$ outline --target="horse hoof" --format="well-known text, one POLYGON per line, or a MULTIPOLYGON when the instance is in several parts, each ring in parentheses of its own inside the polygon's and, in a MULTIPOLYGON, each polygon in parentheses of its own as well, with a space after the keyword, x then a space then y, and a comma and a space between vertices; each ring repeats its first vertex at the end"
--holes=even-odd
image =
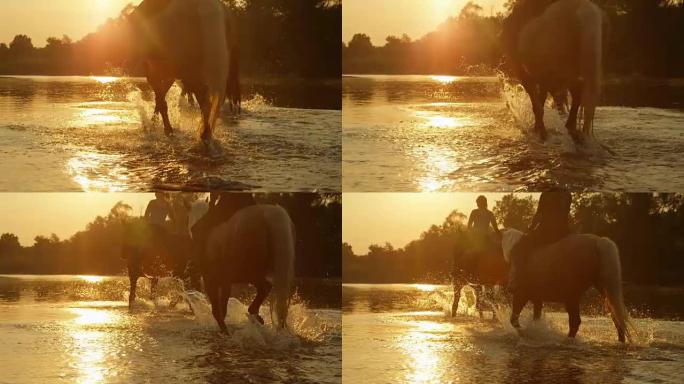
POLYGON ((264 325, 265 323, 264 319, 258 314, 254 314, 248 313, 248 318, 253 322, 255 322, 261 325, 264 325))

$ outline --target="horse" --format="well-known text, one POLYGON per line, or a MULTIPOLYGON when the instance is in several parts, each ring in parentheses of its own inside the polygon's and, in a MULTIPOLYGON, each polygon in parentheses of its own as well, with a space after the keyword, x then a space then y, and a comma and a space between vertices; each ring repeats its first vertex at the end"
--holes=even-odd
POLYGON ((127 272, 130 284, 129 295, 129 309, 132 309, 136 296, 138 279, 145 276, 151 280, 151 292, 155 291, 159 278, 164 275, 170 275, 176 278, 184 278, 186 266, 188 262, 191 250, 190 240, 188 234, 164 233, 160 229, 156 229, 150 224, 143 221, 136 223, 126 223, 126 236, 122 250, 122 257, 127 260, 127 272))
MULTIPOLYGON (((213 228, 206 239, 205 250, 197 260, 204 283, 204 287, 212 307, 212 313, 221 331, 228 332, 225 322, 228 300, 231 294, 231 286, 235 283, 252 284, 258 291, 248 310, 250 317, 263 325, 263 320, 259 315, 259 309, 273 288, 274 291, 274 303, 271 307, 271 314, 275 308, 276 324, 279 329, 285 328, 290 300, 290 290, 294 280, 295 242, 294 226, 287 211, 280 206, 260 204, 240 209, 228 220, 213 228)), ((194 225, 208 210, 208 204, 202 200, 192 205, 190 215, 190 226, 194 225)))
POLYGON ((521 255, 525 260, 509 260, 511 249, 524 234, 515 229, 502 230, 502 244, 505 261, 510 261, 512 274, 520 268, 520 285, 513 294, 512 313, 509 321, 513 327, 520 330, 519 317, 520 313, 527 302, 531 301, 535 304, 534 319, 540 319, 542 302, 559 302, 564 304, 569 317, 569 328, 568 337, 575 338, 581 324, 579 303, 584 292, 592 286, 604 295, 607 306, 610 310, 612 320, 616 328, 619 342, 624 343, 626 337, 631 340, 631 336, 628 329, 629 317, 623 301, 621 267, 618 246, 610 239, 590 234, 571 234, 557 242, 546 246, 528 255, 521 255))
MULTIPOLYGON (((472 233, 464 233, 454 251, 453 264, 454 267, 452 275, 453 279, 454 295, 452 306, 452 317, 456 317, 461 290, 466 285, 481 285, 485 289, 497 286, 506 286, 508 277, 508 266, 505 260, 499 242, 485 239, 472 233)), ((482 308, 478 303, 478 307, 481 319, 483 317, 482 308)))
POLYGON ((504 51, 510 61, 512 73, 521 83, 530 98, 535 119, 534 129, 544 141, 547 135, 543 120, 544 106, 548 94, 567 94, 568 89, 572 97, 572 102, 566 123, 566 129, 576 143, 584 142, 584 137, 592 133, 595 110, 600 97, 603 39, 604 15, 600 8, 589 0, 520 0, 515 5, 510 14, 504 21, 501 37, 504 51), (580 105, 584 108, 582 134, 577 130, 577 118, 580 105))
POLYGON ((226 97, 230 100, 230 107, 239 111, 241 101, 239 79, 239 45, 237 35, 238 30, 234 16, 227 6, 218 0, 145 0, 128 15, 132 34, 136 42, 138 56, 142 56, 148 83, 155 93, 155 113, 161 114, 165 133, 170 136, 173 131, 168 115, 168 106, 166 102, 166 94, 177 79, 181 80, 184 91, 194 96, 198 103, 202 114, 202 121, 200 137, 207 144, 210 140, 226 97))

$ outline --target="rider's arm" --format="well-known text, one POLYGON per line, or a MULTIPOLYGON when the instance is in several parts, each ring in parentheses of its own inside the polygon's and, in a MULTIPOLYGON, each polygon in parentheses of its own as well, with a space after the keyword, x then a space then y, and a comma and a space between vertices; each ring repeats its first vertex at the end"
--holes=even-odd
POLYGON ((501 237, 501 233, 498 227, 498 225, 495 217, 493 213, 492 213, 490 217, 491 217, 490 222, 491 220, 491 225, 497 235, 497 236, 501 237))
POLYGON ((467 227, 470 228, 474 225, 474 219, 475 221, 474 215, 475 211, 473 210, 470 215, 467 227))

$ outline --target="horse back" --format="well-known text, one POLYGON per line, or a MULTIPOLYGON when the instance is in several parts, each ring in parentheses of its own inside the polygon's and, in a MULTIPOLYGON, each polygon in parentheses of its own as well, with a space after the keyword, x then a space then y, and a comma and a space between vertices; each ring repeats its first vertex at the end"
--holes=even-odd
POLYGON ((598 283, 600 278, 601 260, 597 248, 597 241, 602 238, 588 234, 572 234, 557 242, 542 248, 531 254, 527 264, 527 275, 530 291, 534 296, 547 301, 563 301, 568 297, 582 292, 598 283))
POLYGON ((209 238, 208 250, 209 262, 218 267, 222 274, 229 277, 232 282, 249 283, 260 281, 273 271, 273 259, 270 251, 274 217, 281 214, 281 210, 287 214, 282 208, 271 205, 254 205, 242 209, 235 213, 230 219, 213 230, 209 238))

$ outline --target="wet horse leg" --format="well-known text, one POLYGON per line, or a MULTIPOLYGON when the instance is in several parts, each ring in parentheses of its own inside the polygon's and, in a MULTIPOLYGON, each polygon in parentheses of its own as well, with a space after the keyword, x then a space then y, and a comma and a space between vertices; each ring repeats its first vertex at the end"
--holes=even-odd
POLYGON ((227 306, 231 293, 232 284, 228 283, 229 282, 224 282, 220 288, 220 293, 219 306, 221 322, 223 324, 222 329, 225 333, 227 330, 225 323, 225 318, 227 314, 227 306))
POLYGON ((579 108, 581 104, 582 85, 580 81, 578 81, 570 87, 570 91, 572 99, 572 103, 568 118, 565 125, 568 132, 573 139, 578 143, 582 141, 582 137, 579 133, 577 129, 577 117, 579 108))
POLYGON ((514 294, 513 299, 512 314, 511 312, 510 323, 514 328, 519 329, 520 327, 519 321, 519 317, 521 312, 528 300, 528 299, 524 297, 520 294, 514 294))
POLYGON ((221 317, 220 304, 220 289, 218 285, 214 279, 209 279, 205 278, 205 288, 211 304, 212 308, 212 313, 218 325, 223 332, 227 333, 227 328, 225 322, 225 317, 221 317))
POLYGON ((207 90, 205 89, 195 93, 201 111, 202 117, 202 127, 200 136, 202 140, 208 140, 212 138, 210 123, 211 106, 207 90))
POLYGON ((541 92, 541 87, 528 79, 524 79, 522 84, 530 99, 535 120, 534 130, 539 134, 541 139, 545 140, 547 135, 543 120, 543 107, 547 92, 541 92))
POLYGON ((130 282, 129 301, 129 310, 133 308, 132 307, 136 297, 137 283, 139 277, 137 276, 130 275, 129 278, 130 282))
POLYGON ((458 285, 454 284, 454 294, 452 306, 451 315, 452 317, 456 317, 458 306, 460 299, 460 289, 458 285))
POLYGON ((533 301, 533 318, 534 320, 538 320, 541 318, 542 308, 542 302, 540 301, 533 301))
POLYGON ((257 293, 253 301, 250 305, 248 309, 248 313, 254 317, 259 323, 264 324, 264 320, 259 314, 259 310, 261 306, 265 300, 268 296, 272 288, 272 284, 265 280, 264 280, 254 285, 256 286, 257 293))
POLYGON ((579 301, 575 299, 566 302, 565 307, 568 313, 569 319, 569 328, 568 337, 574 338, 579 329, 581 321, 579 309, 579 301))
POLYGON ((174 78, 169 74, 172 72, 161 63, 156 61, 149 61, 147 64, 147 79, 155 94, 155 113, 159 113, 162 117, 165 133, 169 136, 173 130, 168 116, 168 106, 166 100, 166 95, 174 82, 174 78))

